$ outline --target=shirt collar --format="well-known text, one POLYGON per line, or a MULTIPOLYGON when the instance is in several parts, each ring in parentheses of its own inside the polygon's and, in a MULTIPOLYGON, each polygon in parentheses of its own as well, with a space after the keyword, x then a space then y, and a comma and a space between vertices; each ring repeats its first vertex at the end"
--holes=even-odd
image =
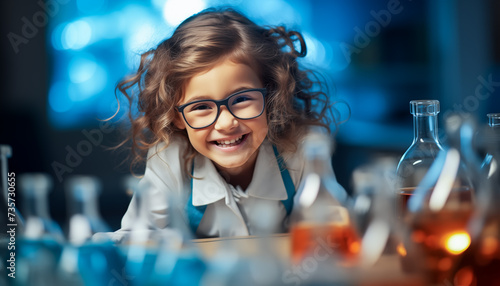
MULTIPOLYGON (((266 139, 259 149, 259 153, 257 157, 254 173, 251 182, 246 191, 249 196, 263 199, 274 200, 284 200, 288 197, 278 164, 271 144, 266 139)), ((195 206, 207 205, 222 199, 231 194, 230 187, 218 172, 213 164, 208 158, 201 156, 197 156, 195 160, 193 175, 195 179, 192 180, 193 204, 195 206)))

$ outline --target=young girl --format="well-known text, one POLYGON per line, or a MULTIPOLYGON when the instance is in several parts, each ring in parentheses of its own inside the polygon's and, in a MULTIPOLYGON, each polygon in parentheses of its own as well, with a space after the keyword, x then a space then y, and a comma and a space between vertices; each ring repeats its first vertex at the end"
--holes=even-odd
MULTIPOLYGON (((255 234, 261 205, 269 204, 283 226, 293 207, 293 198, 303 176, 304 161, 298 149, 301 139, 312 126, 323 126, 327 131, 332 121, 328 116, 332 107, 326 94, 321 91, 315 91, 320 84, 312 72, 299 69, 297 58, 306 56, 306 46, 302 35, 295 31, 288 31, 283 27, 260 27, 233 9, 209 9, 187 19, 176 29, 172 36, 159 44, 156 48, 143 54, 137 73, 119 84, 118 89, 128 98, 131 108, 136 101, 139 109, 138 117, 132 117, 132 149, 137 163, 147 153, 146 169, 140 185, 149 187, 156 198, 151 199, 148 228, 161 229, 169 227, 167 202, 160 194, 174 194, 181 198, 188 223, 197 237, 242 236, 255 234)), ((122 220, 122 226, 118 233, 130 230, 134 222, 136 198, 134 197, 122 220)))

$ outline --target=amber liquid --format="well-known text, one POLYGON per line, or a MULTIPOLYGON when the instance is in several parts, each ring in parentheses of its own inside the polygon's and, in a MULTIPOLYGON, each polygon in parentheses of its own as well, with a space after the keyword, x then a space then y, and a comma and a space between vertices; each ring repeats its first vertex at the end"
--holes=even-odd
POLYGON ((451 254, 443 248, 439 249, 433 241, 439 241, 443 244, 443 240, 450 235, 457 232, 466 232, 466 228, 472 212, 473 190, 466 188, 459 190, 453 190, 450 195, 443 210, 432 214, 426 207, 419 213, 413 214, 411 219, 408 210, 408 203, 416 188, 402 188, 400 190, 398 203, 399 217, 400 222, 405 224, 409 229, 409 235, 399 247, 403 249, 402 251, 398 250, 400 255, 401 267, 404 272, 414 272, 423 271, 429 274, 430 280, 435 282, 444 279, 443 275, 450 271, 449 267, 455 263, 455 255, 451 254), (419 262, 420 259, 429 260, 430 264, 426 262, 419 262), (427 242, 416 241, 422 239, 427 242), (440 271, 444 269, 448 269, 445 271, 440 271))
MULTIPOLYGON (((470 189, 467 187, 463 187, 459 189, 453 189, 450 194, 447 200, 447 204, 452 202, 455 204, 465 205, 465 207, 470 207, 473 201, 474 190, 470 189)), ((399 192, 398 206, 398 210, 400 213, 401 217, 405 217, 408 212, 408 203, 411 197, 414 193, 416 189, 415 187, 410 187, 406 188, 401 188, 399 192)))
POLYGON ((322 224, 300 223, 291 228, 290 234, 291 238, 291 254, 293 263, 299 263, 307 257, 313 257, 320 252, 323 257, 325 252, 340 259, 344 262, 346 266, 352 265, 356 262, 361 246, 360 239, 356 231, 352 225, 342 224, 322 224))
POLYGON ((457 263, 459 255, 469 247, 470 239, 467 229, 467 225, 470 219, 472 213, 472 209, 461 209, 459 210, 444 210, 437 213, 429 212, 420 213, 418 218, 411 223, 411 230, 409 238, 415 247, 413 255, 418 264, 419 270, 423 272, 430 283, 444 283, 449 276, 453 268, 457 263))
POLYGON ((492 216, 482 230, 481 235, 475 239, 470 247, 460 256, 458 264, 449 279, 453 285, 474 286, 495 286, 500 285, 500 218, 498 214, 496 216, 492 216))
POLYGON ((403 218, 407 214, 408 208, 408 202, 412 195, 413 195, 415 188, 413 187, 411 188, 404 188, 400 189, 399 197, 397 201, 398 201, 398 209, 400 217, 403 218))

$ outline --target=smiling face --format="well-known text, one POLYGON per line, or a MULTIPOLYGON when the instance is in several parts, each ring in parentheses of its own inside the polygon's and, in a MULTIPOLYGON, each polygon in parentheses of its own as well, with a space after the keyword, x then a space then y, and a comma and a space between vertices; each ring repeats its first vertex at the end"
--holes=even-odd
MULTIPOLYGON (((253 171, 259 148, 266 136, 268 128, 265 110, 258 118, 243 120, 234 117, 225 106, 221 106, 218 119, 211 125, 202 129, 193 129, 186 123, 180 114, 176 126, 186 130, 191 144, 198 152, 211 160, 220 171, 224 171, 231 175, 235 175, 253 171)), ((247 65, 231 61, 227 59, 206 72, 195 75, 186 83, 184 94, 178 105, 182 105, 196 100, 205 99, 221 100, 236 92, 247 89, 262 88, 263 86, 258 76, 252 68, 247 65)))

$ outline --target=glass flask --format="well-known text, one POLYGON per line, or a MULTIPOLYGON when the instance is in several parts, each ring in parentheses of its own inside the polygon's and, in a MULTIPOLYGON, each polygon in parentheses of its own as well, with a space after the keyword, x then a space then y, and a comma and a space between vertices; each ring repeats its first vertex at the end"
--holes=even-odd
POLYGON ((79 175, 69 178, 66 188, 67 193, 69 218, 69 242, 76 245, 80 245, 90 240, 95 233, 109 231, 109 227, 100 216, 98 200, 101 186, 99 181, 96 177, 79 175))
POLYGON ((19 285, 53 285, 56 283, 55 274, 62 249, 64 241, 64 236, 62 231, 58 224, 50 218, 49 210, 48 195, 52 187, 52 181, 51 177, 43 173, 30 173, 20 175, 18 181, 23 201, 23 211, 26 219, 24 231, 18 244, 18 275, 16 281, 19 285))
MULTIPOLYGON (((487 113, 488 120, 488 124, 492 131, 487 133, 490 136, 494 136, 499 133, 500 125, 500 113, 489 113, 488 115, 487 113)), ((487 152, 484 160, 481 166, 481 169, 487 174, 494 171, 498 166, 498 162, 494 160, 492 154, 488 153, 487 152)))
POLYGON ((440 111, 440 104, 438 100, 412 100, 410 103, 410 111, 413 116, 413 122, 414 136, 413 141, 401 158, 398 164, 396 172, 397 179, 398 208, 399 218, 404 217, 406 213, 408 200, 415 190, 417 186, 423 178, 436 158, 443 148, 438 136, 438 114, 440 111))
POLYGON ((97 233, 108 232, 109 228, 100 215, 98 202, 98 198, 101 186, 99 180, 92 176, 77 175, 67 179, 66 190, 68 203, 69 225, 69 242, 64 247, 62 252, 58 269, 59 283, 63 285, 111 285, 116 281, 123 281, 122 274, 124 270, 124 263, 116 246, 109 240, 100 240, 96 242, 92 241, 92 236, 97 233))
POLYGON ((394 208, 396 196, 395 184, 396 178, 395 172, 397 164, 397 159, 385 156, 376 158, 369 163, 355 169, 352 176, 355 195, 355 199, 353 208, 360 231, 362 235, 361 264, 362 267, 368 268, 374 265, 384 253, 395 253, 397 245, 401 241, 399 226, 395 221, 396 217, 394 208))
POLYGON ((463 154, 472 152, 461 147, 466 146, 472 146, 473 134, 470 130, 474 129, 472 121, 458 114, 452 114, 446 120, 447 147, 438 156, 426 175, 419 184, 408 202, 408 217, 406 221, 409 231, 404 241, 407 252, 406 259, 413 259, 413 267, 422 272, 429 283, 444 283, 456 262, 459 255, 465 251, 470 244, 470 237, 467 226, 474 209, 475 193, 469 174, 477 172, 469 171, 463 154), (422 260, 417 261, 417 253, 422 260))
MULTIPOLYGON (((317 270, 313 276, 317 279, 331 282, 333 272, 339 267, 355 269, 360 251, 360 238, 348 206, 349 202, 345 190, 338 183, 334 177, 331 164, 332 148, 332 140, 326 134, 318 132, 312 132, 306 136, 301 148, 306 161, 303 180, 298 189, 291 218, 290 236, 291 242, 291 256, 292 264, 299 265, 312 259, 316 261, 320 251, 322 263, 318 263, 317 270)), ((337 278, 341 278, 342 274, 338 274, 337 278)), ((342 273, 347 275, 347 271, 342 273)))
POLYGON ((52 181, 51 177, 43 173, 32 173, 30 174, 23 174, 19 176, 19 185, 22 192, 23 201, 26 220, 24 235, 24 239, 42 240, 44 239, 53 240, 58 243, 63 243, 64 239, 63 233, 59 225, 51 219, 49 212, 48 196, 51 188, 52 188, 52 181))
POLYGON ((460 260, 453 272, 449 280, 452 285, 476 286, 487 286, 500 285, 500 275, 497 273, 500 268, 500 173, 499 167, 500 159, 500 130, 497 124, 499 114, 489 114, 490 122, 490 127, 481 135, 485 140, 483 141, 488 155, 488 171, 482 173, 479 187, 481 190, 474 215, 469 224, 469 230, 471 237, 471 246, 460 256, 460 260))
MULTIPOLYGON (((153 273, 155 263, 161 243, 161 236, 150 225, 150 220, 153 196, 152 191, 148 184, 139 185, 140 179, 131 175, 124 178, 124 184, 128 192, 133 192, 133 197, 131 205, 135 210, 135 217, 133 225, 129 232, 121 242, 126 247, 124 251, 126 256, 126 261, 125 268, 130 285, 146 285, 150 280, 153 273)), ((181 239, 177 237, 172 237, 171 241, 177 242, 181 239)), ((154 198, 160 200, 167 199, 162 196, 154 198)))
MULTIPOLYGON (((152 196, 143 193, 143 197, 149 197, 149 204, 153 203, 157 200, 165 200, 167 205, 166 214, 168 220, 165 228, 155 230, 155 234, 158 238, 157 255, 153 266, 149 285, 200 285, 200 282, 206 270, 206 264, 200 251, 192 241, 195 237, 188 225, 183 206, 185 206, 185 200, 181 199, 181 195, 171 192, 160 192, 161 196, 156 191, 154 200, 151 200, 152 196)), ((146 186, 142 191, 151 192, 146 186)), ((148 212, 154 213, 149 206, 148 212)))

